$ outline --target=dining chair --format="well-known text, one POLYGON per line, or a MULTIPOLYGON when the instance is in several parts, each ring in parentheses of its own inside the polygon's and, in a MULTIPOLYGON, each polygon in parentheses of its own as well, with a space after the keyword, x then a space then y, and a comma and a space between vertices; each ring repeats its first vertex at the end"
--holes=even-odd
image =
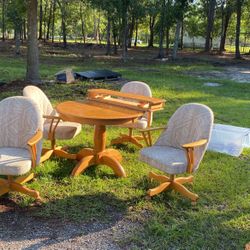
POLYGON ((213 113, 210 108, 202 104, 190 103, 191 104, 186 104, 177 109, 177 110, 170 119, 165 130, 161 134, 157 141, 152 146, 141 149, 139 159, 144 162, 170 175, 169 176, 157 174, 153 172, 149 172, 149 178, 154 179, 160 182, 160 185, 154 188, 148 190, 148 194, 150 197, 160 193, 168 189, 173 189, 194 202, 198 199, 198 195, 189 191, 183 184, 193 182, 193 176, 191 175, 187 177, 175 177, 179 174, 191 174, 197 170, 206 151, 208 143, 210 139, 213 123, 213 113))
MULTIPOLYGON (((120 136, 112 140, 111 141, 111 145, 120 144, 128 142, 133 144, 141 148, 144 146, 139 142, 144 139, 144 137, 140 135, 133 135, 133 130, 136 129, 144 129, 150 127, 152 123, 153 113, 151 112, 146 112, 144 115, 135 122, 126 124, 120 126, 123 127, 128 128, 128 134, 120 134, 120 136)), ((150 88, 146 83, 138 81, 131 81, 127 83, 121 88, 121 92, 125 93, 129 93, 141 95, 149 97, 152 97, 152 93, 150 88)))
POLYGON ((0 196, 12 191, 19 192, 30 196, 36 199, 41 199, 38 191, 32 190, 22 184, 34 179, 34 168, 39 164, 42 147, 42 117, 38 107, 31 99, 19 96, 14 97, 10 97, 5 99, 0 102, 0 175, 8 178, 0 178, 0 196))
POLYGON ((76 154, 72 154, 66 151, 66 147, 56 146, 56 140, 68 140, 73 138, 81 132, 81 124, 73 122, 62 121, 55 109, 53 109, 52 105, 48 98, 42 90, 35 86, 26 86, 23 90, 23 95, 32 99, 36 102, 43 116, 43 138, 49 140, 50 140, 51 146, 50 148, 43 148, 41 159, 41 163, 48 159, 53 155, 70 159, 75 159, 77 158, 76 154))

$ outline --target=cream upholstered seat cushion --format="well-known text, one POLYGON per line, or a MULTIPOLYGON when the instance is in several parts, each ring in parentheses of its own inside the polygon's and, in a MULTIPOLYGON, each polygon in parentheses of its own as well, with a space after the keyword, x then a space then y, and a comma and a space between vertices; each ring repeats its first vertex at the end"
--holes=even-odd
POLYGON ((28 150, 24 148, 4 147, 0 147, 0 175, 11 175, 16 176, 25 174, 30 171, 32 163, 31 160, 31 156, 29 150, 28 150))
MULTIPOLYGON (((170 119, 168 123, 167 128, 160 136, 153 146, 145 149, 142 149, 140 159, 145 162, 161 170, 170 174, 177 174, 186 172, 187 166, 187 156, 185 151, 181 145, 204 139, 210 140, 213 121, 213 113, 210 108, 204 105, 195 103, 189 103, 191 104, 186 104, 177 109, 177 110, 170 119)), ((194 149, 194 160, 193 171, 197 170, 207 148, 207 144, 194 149)))
POLYGON ((161 170, 170 174, 177 174, 185 172, 187 168, 187 159, 185 150, 181 149, 174 148, 167 146, 151 146, 153 147, 148 147, 141 150, 140 153, 140 160, 160 170, 161 170))
MULTIPOLYGON (((28 97, 32 99, 36 102, 40 109, 43 115, 48 115, 59 116, 56 111, 52 106, 49 100, 42 90, 35 86, 26 86, 23 90, 23 95, 28 97)), ((57 127, 55 133, 55 139, 71 139, 81 132, 81 124, 72 122, 68 122, 60 121, 60 122, 57 127)), ((51 120, 49 119, 44 119, 43 137, 46 139, 50 139, 48 137, 48 133, 50 128, 51 120)))
POLYGON ((127 124, 122 125, 122 127, 132 128, 139 129, 143 129, 147 128, 147 124, 148 124, 147 118, 143 117, 139 118, 136 122, 132 122, 127 124))
MULTIPOLYGON (((136 94, 149 97, 152 97, 152 93, 150 88, 146 83, 138 81, 131 81, 127 83, 121 88, 121 92, 126 93, 136 94)), ((148 124, 148 115, 151 115, 152 117, 152 114, 144 113, 146 114, 133 123, 132 122, 121 126, 122 127, 132 128, 143 129, 148 127, 148 125, 150 126, 151 124, 148 124)), ((151 121, 153 120, 151 119, 150 119, 151 121)))
MULTIPOLYGON (((71 139, 73 138, 81 132, 81 124, 73 122, 67 122, 62 121, 58 123, 55 133, 55 139, 65 140, 66 139, 71 139)), ((43 133, 43 137, 46 139, 49 139, 48 136, 49 131, 51 123, 45 122, 47 123, 44 123, 43 133)))

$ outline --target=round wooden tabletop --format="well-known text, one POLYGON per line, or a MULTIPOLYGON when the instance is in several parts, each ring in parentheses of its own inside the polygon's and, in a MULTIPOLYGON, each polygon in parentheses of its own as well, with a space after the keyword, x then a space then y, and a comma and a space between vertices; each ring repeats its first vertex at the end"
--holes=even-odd
POLYGON ((96 101, 87 100, 82 102, 70 101, 63 102, 57 105, 56 109, 62 119, 67 121, 76 122, 84 124, 97 125, 114 125, 125 124, 137 119, 137 118, 142 116, 143 112, 127 108, 95 102, 96 101))

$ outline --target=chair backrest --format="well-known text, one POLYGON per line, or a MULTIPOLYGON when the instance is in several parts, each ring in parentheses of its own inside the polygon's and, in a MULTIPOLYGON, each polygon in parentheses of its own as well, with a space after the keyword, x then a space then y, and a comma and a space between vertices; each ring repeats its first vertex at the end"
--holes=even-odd
MULTIPOLYGON (((146 83, 138 81, 131 81, 127 83, 121 88, 121 92, 126 93, 136 94, 145 96, 150 97, 152 97, 152 93, 150 88, 146 83)), ((150 120, 150 124, 147 125, 150 126, 151 126, 152 120, 152 113, 147 113, 143 116, 146 118, 150 120), (150 118, 149 116, 150 114, 150 118)))
MULTIPOLYGON (((176 148, 182 148, 182 144, 190 143, 201 139, 205 139, 210 140, 213 123, 214 118, 212 110, 208 107, 204 105, 195 103, 190 103, 179 107, 170 119, 168 123, 167 128, 160 136, 154 145, 161 146, 170 146, 176 148)), ((193 172, 198 168, 207 148, 207 144, 200 147, 195 148, 194 153, 195 159, 193 168, 193 172)))
MULTIPOLYGON (((43 91, 39 88, 35 86, 29 85, 31 86, 26 86, 23 90, 23 96, 25 96, 31 98, 38 106, 43 116, 44 115, 50 115, 55 114, 55 112, 53 108, 51 103, 48 98, 43 91)), ((45 118, 44 123, 46 120, 45 118)))
MULTIPOLYGON (((0 147, 9 147, 24 148, 28 148, 27 144, 28 140, 32 138, 38 130, 38 129, 42 130, 42 116, 40 111, 38 107, 34 101, 29 98, 20 96, 15 96, 4 99, 0 103, 0 147)), ((41 153, 42 147, 42 139, 37 146, 37 160, 39 161, 41 153)))

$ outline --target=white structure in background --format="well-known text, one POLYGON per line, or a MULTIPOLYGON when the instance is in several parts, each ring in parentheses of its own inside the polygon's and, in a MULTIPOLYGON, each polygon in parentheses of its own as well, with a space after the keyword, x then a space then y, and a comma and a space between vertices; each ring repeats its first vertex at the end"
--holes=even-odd
MULTIPOLYGON (((205 38, 201 37, 202 36, 194 37, 190 37, 186 32, 183 37, 183 46, 187 48, 204 48, 205 46, 205 38)), ((217 37, 212 39, 212 48, 214 49, 218 49, 220 45, 220 37, 217 37)))

